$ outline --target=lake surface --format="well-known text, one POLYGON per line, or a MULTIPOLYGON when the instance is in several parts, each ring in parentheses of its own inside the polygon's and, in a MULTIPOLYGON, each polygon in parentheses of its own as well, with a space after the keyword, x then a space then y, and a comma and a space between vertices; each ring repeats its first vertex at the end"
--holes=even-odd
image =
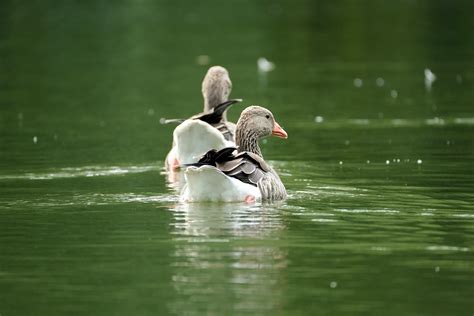
POLYGON ((159 1, 4 1, 0 5, 0 315, 472 315, 474 311, 474 46, 473 1, 288 1, 217 1, 201 2, 159 1), (202 110, 201 81, 209 65, 224 65, 230 72, 234 87, 231 97, 245 100, 230 110, 229 116, 234 122, 245 105, 266 105, 289 134, 288 140, 268 139, 261 144, 265 158, 279 171, 290 197, 281 203, 252 204, 180 204, 177 192, 168 183, 161 167, 171 144, 173 126, 158 124, 161 117, 186 117, 202 110), (258 73, 256 61, 261 57, 269 58, 276 66, 272 72, 258 73), (436 74, 436 81, 425 83, 425 68, 436 74))

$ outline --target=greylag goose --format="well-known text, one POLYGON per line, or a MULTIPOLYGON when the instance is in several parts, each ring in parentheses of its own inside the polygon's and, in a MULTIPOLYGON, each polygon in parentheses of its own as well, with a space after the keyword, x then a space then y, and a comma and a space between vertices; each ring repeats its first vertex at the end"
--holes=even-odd
POLYGON ((272 113, 268 109, 258 106, 250 106, 243 111, 236 126, 236 147, 229 147, 218 150, 214 149, 209 151, 196 163, 188 164, 185 172, 186 184, 182 193, 181 199, 188 202, 201 201, 216 201, 235 202, 240 201, 251 202, 265 200, 281 200, 287 197, 286 190, 278 175, 264 160, 258 143, 259 139, 272 135, 286 139, 288 135, 275 120, 272 113))
POLYGON ((202 154, 213 148, 223 148, 234 144, 234 140, 235 124, 227 121, 226 112, 231 105, 241 101, 240 99, 228 100, 232 87, 228 72, 226 69, 220 66, 214 66, 209 69, 202 83, 202 92, 204 100, 204 111, 186 120, 175 119, 173 120, 160 120, 161 124, 170 122, 181 123, 173 132, 173 145, 165 160, 165 166, 167 170, 177 170, 181 164, 196 162, 202 154))

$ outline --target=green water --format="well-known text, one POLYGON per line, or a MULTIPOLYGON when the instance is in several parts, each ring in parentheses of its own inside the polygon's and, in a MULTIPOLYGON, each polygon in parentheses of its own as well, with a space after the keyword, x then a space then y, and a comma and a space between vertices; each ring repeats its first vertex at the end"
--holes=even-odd
POLYGON ((4 1, 0 5, 0 316, 13 315, 473 315, 474 288, 474 70, 473 3, 469 1, 164 1, 4 1), (234 88, 231 97, 244 99, 243 105, 235 106, 228 115, 235 121, 244 105, 266 105, 289 134, 289 140, 271 139, 261 145, 266 159, 277 169, 290 194, 287 201, 271 204, 182 204, 162 173, 163 160, 171 144, 172 126, 158 125, 160 117, 187 117, 202 109, 200 83, 209 65, 199 65, 196 60, 199 55, 209 55, 210 65, 219 64, 229 69, 234 88), (274 72, 258 74, 256 60, 264 56, 276 64, 274 72), (437 77, 430 91, 424 84, 424 68, 429 68, 437 77))

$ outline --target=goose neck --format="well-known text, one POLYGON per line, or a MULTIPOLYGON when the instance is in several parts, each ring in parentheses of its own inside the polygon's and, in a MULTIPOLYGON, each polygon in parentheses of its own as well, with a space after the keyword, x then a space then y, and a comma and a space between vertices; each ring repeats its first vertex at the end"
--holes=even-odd
POLYGON ((236 132, 236 145, 237 145, 240 152, 244 151, 251 152, 258 155, 263 158, 258 142, 259 139, 258 134, 244 129, 240 129, 238 125, 236 132))

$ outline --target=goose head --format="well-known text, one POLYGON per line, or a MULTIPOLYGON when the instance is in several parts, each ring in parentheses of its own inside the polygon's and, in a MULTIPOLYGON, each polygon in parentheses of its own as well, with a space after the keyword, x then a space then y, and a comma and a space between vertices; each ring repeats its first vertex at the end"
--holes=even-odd
MULTIPOLYGON (((220 104, 228 100, 230 94, 232 89, 232 84, 229 75, 228 71, 223 67, 219 66, 212 66, 208 71, 203 80, 202 85, 202 92, 204 100, 204 112, 208 112, 215 107, 220 104)), ((226 119, 225 114, 224 115, 224 119, 226 119)))
POLYGON ((240 151, 249 151, 262 156, 258 143, 259 139, 270 136, 274 136, 285 139, 288 138, 288 134, 278 123, 274 118, 272 112, 265 108, 260 106, 249 106, 241 114, 236 127, 236 144, 240 151))

